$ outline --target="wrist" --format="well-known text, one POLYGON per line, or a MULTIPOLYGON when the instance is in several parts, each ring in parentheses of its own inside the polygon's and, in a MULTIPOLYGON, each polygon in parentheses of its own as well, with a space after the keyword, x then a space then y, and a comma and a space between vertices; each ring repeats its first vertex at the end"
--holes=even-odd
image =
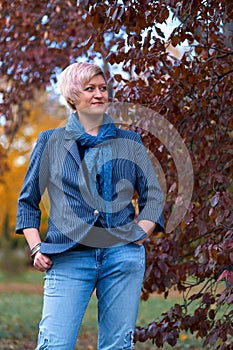
POLYGON ((36 253, 40 251, 41 243, 41 242, 37 243, 30 251, 30 255, 32 259, 33 260, 34 260, 36 253))

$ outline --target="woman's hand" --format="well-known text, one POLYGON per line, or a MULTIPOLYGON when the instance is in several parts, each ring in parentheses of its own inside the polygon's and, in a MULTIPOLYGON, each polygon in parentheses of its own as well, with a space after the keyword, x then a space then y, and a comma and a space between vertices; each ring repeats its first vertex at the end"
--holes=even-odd
POLYGON ((52 260, 46 255, 41 253, 38 251, 35 255, 34 257, 33 266, 38 270, 43 272, 46 271, 51 268, 52 264, 52 260))
POLYGON ((153 222, 148 220, 140 220, 137 224, 144 230, 147 235, 146 237, 140 240, 133 242, 136 244, 140 245, 142 244, 147 240, 154 230, 156 226, 157 225, 153 222))
POLYGON ((47 271, 52 265, 52 261, 47 255, 40 253, 39 248, 40 250, 40 245, 41 241, 38 229, 36 228, 24 228, 23 232, 31 250, 31 253, 36 247, 35 254, 33 251, 33 265, 37 270, 42 271, 47 271))

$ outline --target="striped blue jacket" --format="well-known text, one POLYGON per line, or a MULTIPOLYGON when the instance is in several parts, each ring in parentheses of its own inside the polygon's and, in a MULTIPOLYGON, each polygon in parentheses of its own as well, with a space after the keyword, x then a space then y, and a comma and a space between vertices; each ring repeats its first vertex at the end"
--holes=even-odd
POLYGON ((105 217, 98 206, 98 202, 92 196, 86 181, 85 168, 79 154, 77 144, 65 128, 58 128, 40 133, 35 147, 31 156, 29 165, 18 201, 18 207, 16 225, 16 232, 22 234, 24 228, 40 228, 41 214, 40 205, 41 201, 49 212, 48 227, 46 236, 41 246, 41 252, 48 254, 60 253, 73 247, 79 243, 94 247, 106 247, 116 244, 123 244, 145 238, 145 233, 135 220, 135 208, 131 202, 135 191, 138 195, 139 220, 146 219, 157 223, 157 228, 163 228, 163 211, 164 197, 146 150, 142 143, 139 134, 127 130, 117 129, 117 137, 111 140, 112 158, 112 228, 106 229, 105 217), (45 198, 49 198, 49 209, 47 202, 45 198))

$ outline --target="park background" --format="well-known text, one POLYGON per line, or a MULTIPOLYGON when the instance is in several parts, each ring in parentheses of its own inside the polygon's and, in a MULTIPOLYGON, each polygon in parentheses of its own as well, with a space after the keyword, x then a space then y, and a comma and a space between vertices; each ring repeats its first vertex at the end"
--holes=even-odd
MULTIPOLYGON (((191 1, 65 1, 52 0, 35 3, 19 1, 0 1, 1 50, 0 55, 1 82, 0 153, 0 190, 1 200, 0 223, 1 232, 0 249, 0 349, 31 349, 37 332, 37 323, 41 312, 43 276, 32 270, 28 249, 23 238, 14 234, 17 200, 31 151, 41 130, 60 126, 66 120, 68 113, 59 96, 56 85, 60 71, 70 63, 81 60, 94 61, 102 66, 108 78, 113 100, 150 109, 157 118, 166 118, 178 132, 187 148, 192 162, 194 178, 191 203, 185 203, 184 181, 170 151, 150 131, 156 126, 154 117, 131 118, 130 128, 140 133, 145 145, 159 162, 166 184, 165 222, 169 220, 174 208, 181 204, 186 206, 186 214, 174 229, 154 236, 147 244, 147 265, 136 335, 136 349, 154 349, 162 347, 170 349, 199 349, 204 342, 204 348, 226 350, 233 349, 233 295, 232 291, 233 235, 232 229, 233 183, 232 179, 233 161, 232 77, 233 69, 233 6, 229 0, 191 1)), ((95 348, 96 329, 95 296, 92 301, 87 317, 78 348, 89 349, 95 348)), ((47 214, 44 210, 41 231, 45 235, 47 214)), ((121 109, 123 122, 128 122, 121 109)))

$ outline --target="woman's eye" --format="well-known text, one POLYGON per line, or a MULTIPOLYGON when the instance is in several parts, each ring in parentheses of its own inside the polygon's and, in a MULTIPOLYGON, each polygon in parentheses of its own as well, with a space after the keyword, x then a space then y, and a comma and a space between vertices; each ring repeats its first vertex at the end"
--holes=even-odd
POLYGON ((107 86, 103 86, 99 89, 104 92, 107 90, 107 86))
MULTIPOLYGON (((85 91, 92 92, 96 89, 95 88, 91 86, 87 87, 86 87, 85 91)), ((99 90, 103 92, 107 91, 107 86, 103 86, 99 87, 99 90)))
POLYGON ((93 87, 88 87, 84 90, 87 91, 93 91, 93 87))

